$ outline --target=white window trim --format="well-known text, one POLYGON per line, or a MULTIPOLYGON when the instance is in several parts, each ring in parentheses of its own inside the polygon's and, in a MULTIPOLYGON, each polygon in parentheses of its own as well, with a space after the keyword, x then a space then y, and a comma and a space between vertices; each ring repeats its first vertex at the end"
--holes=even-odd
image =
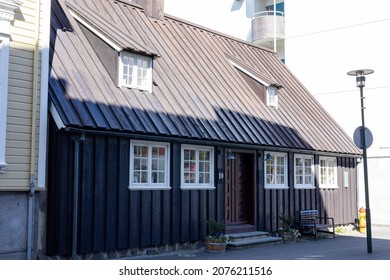
POLYGON ((284 158, 284 175, 285 181, 284 179, 284 184, 267 184, 266 179, 266 169, 267 161, 264 162, 264 188, 267 189, 288 189, 288 160, 287 153, 274 152, 270 152, 266 151, 264 153, 265 155, 269 154, 272 156, 283 156, 284 158))
POLYGON ((336 157, 332 157, 320 156, 319 159, 319 165, 318 163, 319 169, 319 187, 322 188, 326 188, 333 189, 338 188, 338 182, 337 163, 337 159, 336 157), (336 164, 334 168, 334 172, 335 182, 334 184, 322 184, 321 181, 321 160, 327 160, 325 161, 331 160, 335 160, 336 164))
MULTIPOLYGON (((214 147, 206 146, 186 145, 182 145, 181 150, 181 189, 184 190, 213 190, 215 189, 214 182, 214 147), (210 183, 206 184, 192 183, 184 183, 184 150, 187 149, 191 149, 196 150, 196 163, 197 167, 196 170, 196 174, 198 174, 198 169, 199 171, 198 165, 199 161, 198 160, 199 150, 205 150, 210 151, 210 183)), ((198 178, 198 176, 195 177, 198 178)))
MULTIPOLYGON (((294 188, 297 189, 315 189, 314 178, 315 180, 314 171, 314 157, 313 155, 295 154, 294 157, 294 188), (313 183, 309 184, 297 184, 296 179, 296 160, 297 158, 301 158, 302 160, 310 158, 312 162, 311 169, 311 182, 313 183)), ((305 166, 302 167, 305 168, 305 166)), ((305 174, 302 175, 305 176, 305 174)))
POLYGON ((268 107, 273 107, 278 108, 278 98, 279 92, 277 87, 270 85, 272 86, 267 86, 266 91, 266 102, 268 107), (274 90, 276 91, 273 102, 271 102, 271 91, 274 90))
MULTIPOLYGON (((171 190, 170 183, 170 144, 162 142, 143 141, 137 140, 130 140, 130 163, 129 190, 171 190), (164 147, 166 150, 165 166, 166 166, 165 176, 166 176, 164 184, 158 183, 134 183, 133 180, 134 158, 134 154, 133 149, 134 145, 144 145, 149 147, 153 146, 156 147, 164 147)), ((151 157, 148 157, 148 166, 150 166, 151 157)))
POLYGON ((10 40, 8 36, 3 36, 2 37, 0 33, 0 173, 4 173, 6 168, 7 164, 5 160, 6 148, 6 135, 7 113, 8 86, 8 78, 9 56, 9 46, 10 40))
POLYGON ((6 133, 7 111, 8 87, 8 80, 9 58, 9 50, 11 30, 11 23, 14 19, 15 11, 17 8, 23 4, 23 1, 17 0, 4 0, 0 2, 0 173, 4 173, 6 168, 7 164, 5 160, 6 146, 6 133))
MULTIPOLYGON (((118 60, 118 68, 119 66, 118 73, 118 83, 119 87, 123 86, 126 87, 131 88, 148 91, 148 92, 152 92, 152 86, 153 82, 152 77, 153 63, 153 59, 150 57, 136 54, 129 52, 123 51, 119 53, 118 60), (143 87, 142 87, 135 85, 126 84, 123 80, 123 66, 122 59, 123 55, 127 55, 132 57, 145 59, 150 61, 150 66, 147 70, 147 86, 143 87)), ((134 71, 137 73, 138 75, 138 71, 134 71)), ((137 80, 137 78, 134 79, 137 80)))
POLYGON ((347 170, 343 170, 342 175, 343 173, 343 187, 345 188, 349 188, 351 183, 350 182, 350 172, 347 170))
POLYGON ((10 35, 10 29, 11 23, 14 19, 15 12, 17 8, 23 4, 23 1, 17 0, 4 0, 0 1, 0 33, 10 35))

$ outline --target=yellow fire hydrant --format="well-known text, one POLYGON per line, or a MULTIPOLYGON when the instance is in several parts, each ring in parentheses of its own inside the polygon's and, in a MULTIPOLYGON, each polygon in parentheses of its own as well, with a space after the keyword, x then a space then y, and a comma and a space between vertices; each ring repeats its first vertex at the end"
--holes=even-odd
POLYGON ((359 210, 359 232, 361 233, 365 233, 366 231, 366 212, 364 207, 361 207, 359 210))

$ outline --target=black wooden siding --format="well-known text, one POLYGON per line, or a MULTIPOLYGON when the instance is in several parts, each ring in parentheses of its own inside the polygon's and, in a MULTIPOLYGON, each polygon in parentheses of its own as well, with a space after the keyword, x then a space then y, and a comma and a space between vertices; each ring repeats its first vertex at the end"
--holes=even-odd
MULTIPOLYGON (((130 138, 93 134, 88 134, 80 146, 80 177, 78 241, 77 253, 85 254, 159 245, 201 241, 207 233, 206 219, 224 219, 224 189, 223 182, 218 182, 216 190, 188 191, 180 190, 180 144, 171 142, 171 190, 157 191, 128 191, 130 138)), ((349 188, 304 190, 295 190, 291 187, 287 190, 263 190, 263 160, 259 158, 257 202, 258 230, 275 231, 279 226, 277 218, 280 212, 290 215, 301 209, 318 209, 324 214, 334 217, 337 224, 352 223, 357 214, 355 170, 356 160, 346 158, 339 161, 339 178, 342 170, 346 168, 350 171, 352 179, 349 188)), ((74 161, 74 140, 79 136, 56 130, 52 122, 50 135, 47 244, 47 255, 71 255, 74 161)), ((222 160, 219 156, 216 168, 222 168, 222 160)), ((291 171, 293 154, 289 154, 290 171, 291 171)), ((289 174, 290 186, 292 186, 292 176, 289 174)))
MULTIPOLYGON (((84 254, 158 245, 191 242, 203 239, 206 234, 206 220, 216 218, 218 191, 180 191, 180 145, 171 143, 172 161, 172 189, 161 191, 129 191, 129 163, 130 143, 129 138, 114 137, 99 135, 87 135, 80 148, 80 175, 78 242, 77 253, 84 254)), ((72 229, 72 224, 74 140, 67 132, 51 133, 50 146, 51 151, 50 156, 48 203, 47 255, 70 255, 71 251, 72 229)))

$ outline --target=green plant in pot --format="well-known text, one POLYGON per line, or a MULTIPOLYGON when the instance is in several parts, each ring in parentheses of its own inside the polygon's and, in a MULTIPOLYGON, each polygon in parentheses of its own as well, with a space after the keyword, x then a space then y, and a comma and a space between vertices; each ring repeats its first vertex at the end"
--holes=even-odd
POLYGON ((298 229, 294 228, 293 225, 293 221, 294 221, 293 217, 287 216, 283 213, 279 213, 279 218, 281 225, 281 226, 278 231, 282 238, 284 242, 295 242, 297 238, 301 235, 298 229))
POLYGON ((225 226, 224 222, 220 222, 213 220, 208 220, 206 223, 208 224, 209 230, 209 234, 205 239, 205 248, 207 252, 224 252, 226 248, 226 244, 227 244, 229 240, 229 236, 225 233, 225 226))

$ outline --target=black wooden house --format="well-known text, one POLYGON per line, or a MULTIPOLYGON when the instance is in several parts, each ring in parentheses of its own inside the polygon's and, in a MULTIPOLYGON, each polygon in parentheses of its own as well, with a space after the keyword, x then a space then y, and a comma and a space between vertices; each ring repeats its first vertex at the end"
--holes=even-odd
POLYGON ((357 194, 356 165, 361 153, 346 134, 273 52, 248 43, 164 14, 161 1, 150 1, 98 0, 53 0, 51 19, 50 109, 47 232, 47 255, 62 256, 94 254, 104 252, 120 252, 128 254, 142 248, 190 243, 203 240, 207 233, 206 220, 213 219, 225 222, 227 233, 259 230, 274 232, 279 226, 278 216, 281 212, 291 216, 302 209, 319 209, 322 214, 334 217, 336 225, 352 223, 357 215, 356 198, 357 194))

